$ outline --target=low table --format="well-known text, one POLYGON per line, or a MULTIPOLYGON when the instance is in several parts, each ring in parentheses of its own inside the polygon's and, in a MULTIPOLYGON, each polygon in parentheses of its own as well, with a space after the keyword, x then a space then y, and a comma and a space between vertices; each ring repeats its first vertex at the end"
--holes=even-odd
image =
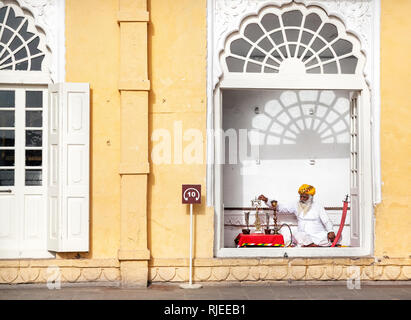
POLYGON ((254 233, 252 234, 244 234, 240 233, 234 240, 238 248, 243 247, 284 247, 284 237, 280 234, 271 235, 254 233))

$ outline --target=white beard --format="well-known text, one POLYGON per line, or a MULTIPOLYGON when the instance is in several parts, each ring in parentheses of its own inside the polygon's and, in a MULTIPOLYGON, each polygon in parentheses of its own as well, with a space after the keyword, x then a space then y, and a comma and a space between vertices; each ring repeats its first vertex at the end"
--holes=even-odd
POLYGON ((303 202, 300 200, 298 204, 298 214, 301 214, 302 211, 303 215, 307 215, 305 214, 311 209, 313 201, 313 196, 311 195, 309 195, 309 199, 308 199, 304 202, 303 202))

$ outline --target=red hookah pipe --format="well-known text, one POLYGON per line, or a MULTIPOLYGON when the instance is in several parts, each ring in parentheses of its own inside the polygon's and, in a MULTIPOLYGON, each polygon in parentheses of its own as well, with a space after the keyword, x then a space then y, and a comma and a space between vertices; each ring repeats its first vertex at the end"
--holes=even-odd
POLYGON ((337 234, 331 246, 331 247, 335 247, 335 246, 339 240, 345 223, 348 206, 348 195, 346 195, 346 198, 344 202, 343 200, 343 211, 341 220, 339 229, 337 234))

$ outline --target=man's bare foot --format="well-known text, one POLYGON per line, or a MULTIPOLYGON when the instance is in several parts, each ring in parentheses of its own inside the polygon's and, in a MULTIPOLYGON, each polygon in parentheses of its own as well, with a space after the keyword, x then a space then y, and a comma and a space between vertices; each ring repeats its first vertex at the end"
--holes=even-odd
POLYGON ((319 246, 313 243, 310 243, 312 244, 301 246, 304 247, 319 247, 319 246))

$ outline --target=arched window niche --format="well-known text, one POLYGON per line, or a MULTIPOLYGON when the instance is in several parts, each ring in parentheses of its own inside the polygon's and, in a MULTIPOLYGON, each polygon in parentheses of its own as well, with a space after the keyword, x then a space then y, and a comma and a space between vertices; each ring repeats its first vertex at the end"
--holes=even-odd
MULTIPOLYGON (((283 257, 366 256, 372 253, 373 224, 372 219, 373 207, 371 119, 370 91, 364 75, 365 56, 361 50, 361 43, 354 35, 347 33, 343 22, 338 17, 330 16, 320 6, 308 6, 294 2, 281 6, 271 5, 264 7, 257 14, 244 17, 237 30, 230 33, 225 40, 224 49, 219 56, 219 63, 223 72, 214 90, 214 157, 213 193, 215 209, 215 256, 220 257, 283 257), (234 240, 245 226, 244 213, 257 195, 264 194, 281 202, 298 201, 297 189, 302 183, 313 184, 317 189, 316 200, 323 204, 334 225, 334 232, 337 233, 341 218, 343 200, 348 193, 350 202, 342 239, 342 248, 307 248, 293 247, 271 248, 236 248, 234 240)), ((293 215, 279 214, 279 222, 290 224, 295 231, 297 222, 293 215)), ((255 218, 252 210, 250 216, 250 226, 253 231, 255 218)), ((282 228, 287 245, 289 236, 287 229, 282 228)), ((265 226, 265 214, 260 214, 261 222, 265 226)))

